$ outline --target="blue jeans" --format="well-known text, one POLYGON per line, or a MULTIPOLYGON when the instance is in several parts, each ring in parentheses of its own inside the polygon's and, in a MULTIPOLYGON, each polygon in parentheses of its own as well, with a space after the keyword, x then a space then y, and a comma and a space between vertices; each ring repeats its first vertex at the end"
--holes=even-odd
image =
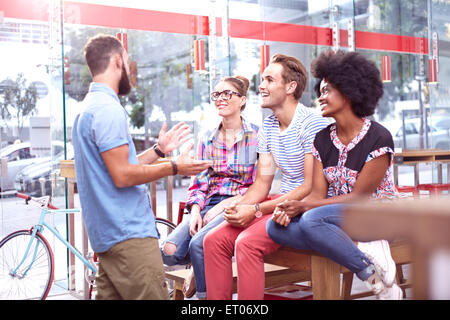
POLYGON ((339 264, 344 266, 356 274, 358 278, 364 281, 368 279, 375 271, 374 267, 367 257, 359 250, 353 241, 341 228, 343 210, 345 206, 344 204, 331 204, 306 211, 304 214, 293 218, 287 228, 269 220, 266 227, 269 237, 279 244, 303 250, 311 250, 315 251, 339 264))
MULTIPOLYGON (((204 265, 203 239, 209 231, 224 221, 223 212, 217 216, 192 237, 190 235, 190 214, 185 216, 183 220, 161 245, 161 250, 163 261, 166 265, 186 264, 190 262, 192 263, 196 285, 196 293, 198 298, 206 298, 206 285, 204 265), (166 242, 175 244, 177 248, 175 253, 172 255, 166 255, 163 250, 164 246, 166 242)), ((231 196, 225 195, 223 196, 215 195, 208 199, 206 205, 200 213, 202 218, 214 206, 224 200, 231 196)))

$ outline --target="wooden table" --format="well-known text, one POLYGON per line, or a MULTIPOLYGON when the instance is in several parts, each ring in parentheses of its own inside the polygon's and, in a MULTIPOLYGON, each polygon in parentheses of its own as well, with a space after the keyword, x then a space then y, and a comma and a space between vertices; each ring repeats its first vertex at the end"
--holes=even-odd
POLYGON ((397 186, 398 184, 398 165, 414 165, 414 176, 415 186, 419 185, 419 163, 437 163, 438 167, 438 183, 442 183, 442 164, 446 162, 447 164, 447 181, 450 181, 450 150, 432 149, 425 150, 404 150, 401 152, 395 153, 394 158, 394 179, 397 186))
MULTIPOLYGON (((74 197, 76 181, 76 174, 74 164, 74 160, 60 160, 60 176, 66 178, 67 178, 67 182, 68 192, 67 196, 68 202, 68 208, 74 208, 74 197)), ((75 255, 70 252, 69 255, 69 267, 70 271, 69 278, 69 290, 75 290, 75 255)), ((69 216, 68 227, 69 239, 69 243, 75 246, 75 218, 73 214, 69 216)), ((88 253, 88 238, 87 233, 84 222, 82 224, 82 255, 86 257, 88 253)), ((89 284, 84 280, 84 298, 88 300, 89 290, 89 284)), ((88 268, 84 265, 84 272, 85 274, 88 268)))
MULTIPOLYGON (((433 289, 430 285, 430 276, 439 278, 440 274, 430 274, 430 262, 435 252, 440 249, 450 250, 450 198, 435 198, 428 199, 408 200, 400 200, 389 202, 381 202, 375 201, 356 204, 352 205, 346 210, 343 227, 345 231, 351 238, 366 241, 377 239, 385 239, 389 240, 401 238, 409 242, 412 246, 413 258, 412 268, 413 298, 418 299, 429 299, 432 295, 433 289)), ((445 267, 447 279, 450 271, 450 265, 445 267)), ((443 297, 449 300, 450 297, 443 297)))

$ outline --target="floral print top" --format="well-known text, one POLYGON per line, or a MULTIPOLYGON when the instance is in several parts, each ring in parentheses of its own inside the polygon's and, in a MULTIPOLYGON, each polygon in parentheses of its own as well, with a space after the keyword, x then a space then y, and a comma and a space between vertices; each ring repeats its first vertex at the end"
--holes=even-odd
POLYGON ((364 123, 360 132, 348 145, 344 145, 338 138, 336 130, 336 124, 334 123, 317 133, 314 141, 313 152, 314 157, 323 164, 323 171, 329 185, 328 193, 328 197, 336 196, 346 194, 351 192, 364 165, 369 161, 386 153, 390 154, 391 163, 381 183, 373 194, 373 198, 394 198, 398 196, 393 177, 393 171, 394 145, 392 137, 389 131, 377 122, 364 118, 364 123))

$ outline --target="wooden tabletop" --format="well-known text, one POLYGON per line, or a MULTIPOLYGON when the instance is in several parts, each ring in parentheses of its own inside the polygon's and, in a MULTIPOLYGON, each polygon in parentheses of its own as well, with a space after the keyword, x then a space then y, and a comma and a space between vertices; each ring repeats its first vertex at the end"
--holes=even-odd
POLYGON ((344 222, 344 228, 349 235, 353 237, 369 239, 375 237, 379 237, 385 239, 392 239, 398 237, 407 238, 428 245, 444 245, 450 247, 450 197, 434 197, 429 199, 406 200, 398 200, 386 202, 372 201, 350 205, 346 211, 344 222))
POLYGON ((394 163, 401 164, 401 163, 408 164, 406 163, 428 162, 434 162, 438 161, 439 162, 450 161, 450 150, 432 149, 428 149, 424 150, 420 149, 421 150, 404 150, 400 152, 396 152, 394 156, 394 163))
MULTIPOLYGON (((430 284, 431 277, 439 277, 444 275, 430 273, 433 254, 438 250, 450 248, 450 197, 435 197, 427 199, 407 200, 399 200, 387 202, 372 201, 350 205, 345 212, 343 224, 343 229, 353 239, 363 241, 370 241, 376 239, 403 239, 411 244, 414 258, 413 265, 413 291, 415 299, 428 299, 433 297, 433 289, 430 284)), ((450 265, 445 267, 446 273, 443 278, 447 278, 450 271, 450 265)))

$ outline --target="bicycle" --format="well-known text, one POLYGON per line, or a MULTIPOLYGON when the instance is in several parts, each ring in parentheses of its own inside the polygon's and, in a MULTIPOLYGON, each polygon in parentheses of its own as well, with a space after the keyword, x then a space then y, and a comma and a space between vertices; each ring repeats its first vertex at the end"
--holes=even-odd
POLYGON ((53 283, 54 271, 54 257, 52 249, 47 240, 41 233, 46 229, 53 234, 88 268, 85 276, 91 287, 94 285, 94 278, 97 271, 97 267, 92 254, 85 257, 74 247, 52 226, 45 221, 46 216, 50 214, 70 214, 79 213, 81 209, 58 209, 50 203, 50 196, 36 198, 25 194, 17 193, 16 197, 25 199, 26 204, 33 203, 41 208, 41 213, 37 224, 33 225, 29 230, 18 230, 8 235, 0 241, 0 299, 46 299, 53 283))
MULTIPOLYGON (((33 203, 41 208, 41 214, 37 224, 33 225, 29 230, 20 230, 13 232, 0 241, 0 299, 46 299, 53 283, 54 271, 54 256, 50 245, 42 233, 46 228, 52 233, 87 267, 85 277, 89 285, 89 297, 90 299, 95 288, 95 276, 97 272, 97 257, 94 253, 90 253, 85 257, 65 239, 61 235, 57 230, 45 221, 45 217, 50 214, 72 214, 81 212, 81 209, 59 209, 50 203, 50 196, 36 198, 17 192, 16 197, 25 199, 25 204, 33 203)), ((163 218, 156 217, 155 222, 159 232, 161 242, 175 228, 175 224, 163 218)))

